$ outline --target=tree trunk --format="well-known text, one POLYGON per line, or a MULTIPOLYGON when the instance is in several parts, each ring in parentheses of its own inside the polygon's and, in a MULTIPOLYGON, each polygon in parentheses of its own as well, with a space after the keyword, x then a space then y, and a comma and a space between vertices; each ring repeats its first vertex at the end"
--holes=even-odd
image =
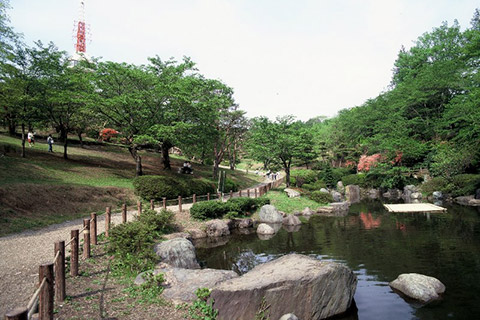
POLYGON ((22 146, 21 157, 24 158, 26 157, 25 148, 25 125, 22 121, 21 129, 22 127, 22 140, 21 144, 22 146))
POLYGON ((285 174, 285 179, 286 187, 289 187, 290 185, 290 165, 285 165, 284 168, 286 175, 285 174))
POLYGON ((161 145, 162 159, 163 169, 166 170, 171 170, 171 166, 169 154, 169 150, 172 146, 171 143, 167 142, 163 142, 161 145))
POLYGON ((64 142, 64 150, 63 157, 66 161, 68 158, 67 151, 68 139, 65 139, 64 142))
POLYGON ((63 126, 61 127, 60 128, 60 135, 59 140, 62 142, 66 142, 67 138, 67 131, 63 126))
POLYGON ((216 156, 214 160, 213 175, 213 179, 217 179, 218 177, 219 170, 219 166, 221 161, 220 161, 216 156))
POLYGON ((82 131, 79 131, 77 132, 80 143, 81 148, 85 147, 84 146, 83 140, 82 137, 82 131))
POLYGON ((136 176, 142 176, 143 174, 141 159, 140 155, 139 157, 137 150, 138 151, 136 146, 135 145, 133 146, 129 146, 128 149, 133 158, 134 158, 136 166, 136 176))
POLYGON ((8 121, 8 125, 9 135, 11 136, 15 136, 16 132, 16 124, 14 120, 10 119, 8 121))

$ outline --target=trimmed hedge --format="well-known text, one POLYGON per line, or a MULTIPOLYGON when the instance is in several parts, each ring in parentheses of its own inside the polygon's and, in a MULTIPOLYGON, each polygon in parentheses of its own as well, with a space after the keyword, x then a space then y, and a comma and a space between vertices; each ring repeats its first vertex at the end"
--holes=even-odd
POLYGON ((234 198, 224 202, 214 201, 198 202, 193 205, 190 210, 190 214, 193 218, 201 220, 222 218, 223 216, 228 214, 229 217, 240 216, 247 212, 254 212, 258 208, 266 204, 270 204, 270 200, 265 198, 234 198))
POLYGON ((312 183, 307 183, 302 185, 302 188, 310 191, 314 191, 319 190, 322 188, 327 188, 326 184, 325 182, 321 180, 317 180, 316 182, 312 183))
POLYGON ((215 192, 215 184, 205 179, 195 179, 190 177, 186 178, 178 176, 179 177, 161 176, 141 176, 134 179, 133 184, 136 195, 148 201, 152 199, 161 201, 164 196, 168 199, 172 199, 179 196, 186 197, 193 195, 193 194, 202 195, 215 192))
POLYGON ((290 175, 291 177, 291 183, 294 184, 299 187, 302 187, 303 184, 308 183, 314 183, 318 178, 318 172, 312 170, 306 169, 297 169, 295 170, 291 170, 290 175))
POLYGON ((342 181, 344 185, 344 186, 351 185, 357 185, 363 187, 365 186, 366 182, 366 175, 364 174, 352 174, 342 177, 342 181))

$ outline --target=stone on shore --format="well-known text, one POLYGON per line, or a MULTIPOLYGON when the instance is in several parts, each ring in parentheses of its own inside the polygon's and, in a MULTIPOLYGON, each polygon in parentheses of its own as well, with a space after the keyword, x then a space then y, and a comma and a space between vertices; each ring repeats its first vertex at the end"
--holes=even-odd
POLYGON ((194 228, 190 228, 192 229, 187 229, 186 232, 188 232, 193 240, 200 239, 208 237, 207 236, 206 232, 200 229, 194 228))
POLYGON ((259 215, 260 221, 260 222, 267 223, 282 223, 283 221, 283 217, 274 206, 270 205, 265 205, 261 207, 259 215))
POLYGON ((353 204, 353 203, 357 203, 360 202, 360 190, 359 186, 355 185, 347 185, 345 188, 345 196, 347 201, 353 204))
POLYGON ((309 207, 307 207, 302 211, 302 215, 305 216, 310 216, 314 214, 314 210, 313 212, 309 207))
POLYGON ((415 273, 411 273, 407 274, 402 274, 398 276, 395 280, 389 283, 390 287, 394 289, 399 291, 408 297, 419 301, 423 303, 427 303, 434 300, 440 299, 440 294, 445 293, 445 285, 436 278, 423 275, 415 273))
POLYGON ((273 227, 265 223, 260 223, 257 228, 257 234, 264 235, 271 235, 275 234, 275 231, 273 227))
MULTIPOLYGON (((195 291, 199 288, 205 287, 210 288, 226 280, 238 277, 236 273, 232 271, 212 269, 205 269, 197 270, 178 268, 169 268, 156 268, 153 273, 156 274, 163 273, 165 279, 164 286, 165 288, 162 294, 164 298, 170 299, 175 303, 193 302, 196 298, 195 291)), ((139 285, 144 282, 143 276, 144 272, 136 277, 135 284, 139 285)))
POLYGON ((285 191, 283 192, 286 192, 288 197, 290 198, 299 197, 300 197, 300 193, 298 191, 288 188, 287 188, 283 190, 285 191))
POLYGON ((278 319, 287 313, 294 313, 300 319, 309 319, 314 320, 327 318, 345 312, 350 306, 356 289, 357 279, 353 272, 347 267, 338 263, 327 261, 322 261, 302 255, 294 254, 289 254, 273 261, 259 265, 243 276, 225 281, 214 287, 211 296, 215 301, 215 306, 219 311, 219 318, 224 320, 237 319, 254 319, 256 311, 260 309, 263 298, 269 307, 269 318, 278 319))
POLYGON ((183 238, 177 238, 175 239, 169 240, 156 244, 154 248, 155 253, 160 257, 162 262, 174 267, 184 268, 189 269, 196 269, 201 268, 196 259, 195 248, 192 243, 188 240, 183 238))

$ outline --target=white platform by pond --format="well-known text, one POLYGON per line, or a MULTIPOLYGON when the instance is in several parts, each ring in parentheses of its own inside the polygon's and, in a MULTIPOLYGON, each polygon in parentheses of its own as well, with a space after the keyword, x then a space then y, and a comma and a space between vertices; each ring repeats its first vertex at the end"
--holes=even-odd
POLYGON ((428 203, 410 203, 408 204, 384 204, 384 207, 390 212, 444 212, 448 209, 428 203))

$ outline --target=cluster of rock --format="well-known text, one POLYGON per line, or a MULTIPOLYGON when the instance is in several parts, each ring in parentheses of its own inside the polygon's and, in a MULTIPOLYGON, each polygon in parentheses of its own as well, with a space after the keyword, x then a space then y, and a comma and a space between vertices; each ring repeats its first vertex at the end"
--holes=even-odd
MULTIPOLYGON (((188 239, 181 237, 161 242, 155 246, 155 252, 162 259, 153 272, 154 274, 163 273, 165 279, 163 296, 177 303, 192 302, 196 298, 194 293, 198 288, 207 287, 212 289, 211 296, 214 300, 214 306, 219 312, 219 319, 254 319, 263 302, 269 306, 268 311, 270 319, 322 319, 343 313, 350 307, 356 289, 357 279, 352 270, 342 264, 319 260, 299 254, 290 254, 258 266, 240 277, 233 271, 209 269, 199 269, 194 247, 188 239)), ((138 286, 144 282, 144 273, 140 273, 134 280, 138 286)))

